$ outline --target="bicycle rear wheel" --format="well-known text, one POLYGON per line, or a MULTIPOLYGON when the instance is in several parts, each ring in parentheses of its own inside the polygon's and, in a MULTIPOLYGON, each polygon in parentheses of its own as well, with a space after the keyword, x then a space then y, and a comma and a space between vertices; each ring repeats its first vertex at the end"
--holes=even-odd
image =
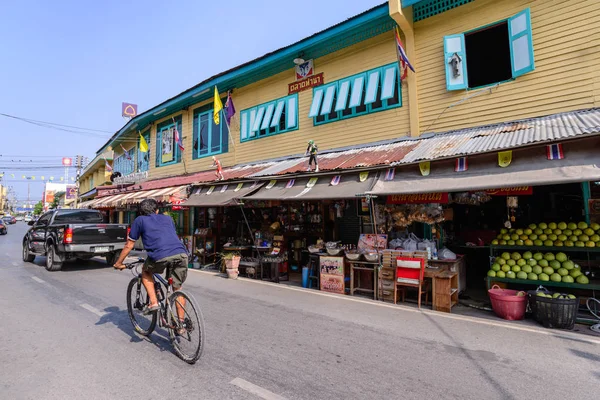
POLYGON ((203 316, 199 306, 194 297, 188 294, 182 289, 171 294, 170 299, 169 312, 171 325, 175 327, 169 329, 169 334, 177 355, 183 360, 190 364, 194 364, 201 356, 203 351, 205 340, 205 329, 203 316))
POLYGON ((128 314, 135 330, 140 334, 146 336, 150 335, 155 328, 157 320, 157 313, 153 313, 149 315, 144 315, 143 311, 146 305, 149 304, 149 297, 144 286, 141 281, 141 278, 137 277, 131 280, 127 289, 127 304, 128 314))

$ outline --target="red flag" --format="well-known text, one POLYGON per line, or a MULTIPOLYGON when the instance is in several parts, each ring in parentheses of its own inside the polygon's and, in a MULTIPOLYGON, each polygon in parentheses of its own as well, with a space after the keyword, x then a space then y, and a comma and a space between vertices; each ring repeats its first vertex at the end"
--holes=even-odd
POLYGON ((177 128, 177 124, 174 118, 172 118, 172 119, 175 124, 174 131, 175 137, 175 141, 182 152, 183 151, 185 150, 182 142, 182 138, 181 138, 177 128))
POLYGON ((407 76, 408 67, 412 72, 416 72, 409 61, 405 51, 400 37, 400 33, 398 28, 396 25, 395 32, 395 38, 397 46, 397 54, 400 65, 400 77, 403 81, 407 76))

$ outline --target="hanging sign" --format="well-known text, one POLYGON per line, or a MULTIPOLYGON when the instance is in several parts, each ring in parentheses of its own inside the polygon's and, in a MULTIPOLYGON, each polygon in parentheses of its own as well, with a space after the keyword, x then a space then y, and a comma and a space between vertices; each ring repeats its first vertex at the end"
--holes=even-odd
POLYGON ((361 172, 359 175, 359 180, 360 182, 364 182, 368 177, 369 173, 368 171, 364 172, 361 172))
POLYGON ((295 179, 290 179, 286 185, 285 188, 288 189, 294 186, 295 182, 295 179))
POLYGON ((311 188, 314 187, 318 180, 318 177, 313 177, 312 179, 311 177, 306 185, 307 188, 311 188))
POLYGON ((333 177, 330 183, 331 186, 336 186, 340 183, 341 177, 341 175, 337 175, 333 177))
POLYGON ((386 171, 385 180, 386 181, 390 181, 394 180, 395 174, 395 168, 390 168, 386 171))
POLYGON ((322 72, 313 76, 308 77, 293 83, 288 84, 288 94, 292 94, 307 90, 314 87, 320 86, 324 84, 324 76, 322 72))
POLYGON ((173 161, 175 156, 175 151, 174 147, 175 139, 174 141, 175 130, 174 126, 167 129, 162 130, 161 133, 162 137, 161 142, 161 163, 167 163, 173 161))
POLYGON ((276 180, 271 180, 267 186, 266 185, 265 189, 271 189, 276 184, 276 180))
POLYGON ((515 187, 496 189, 489 189, 484 192, 492 196, 508 196, 529 195, 533 195, 533 187, 529 186, 523 186, 521 187, 515 187))
POLYGON ((420 171, 423 177, 424 176, 429 176, 430 172, 430 162, 428 161, 424 161, 426 162, 420 162, 419 165, 420 171))
POLYGON ((335 293, 344 294, 344 257, 320 257, 320 290, 335 293))
POLYGON ((223 193, 227 190, 228 186, 229 185, 223 185, 220 191, 222 193, 223 193))
POLYGON ((213 190, 214 192, 215 186, 211 186, 208 190, 206 194, 207 195, 208 195, 212 194, 213 190))
POLYGON ((447 204, 449 200, 448 192, 442 192, 440 193, 411 194, 391 195, 387 197, 387 204, 421 204, 434 203, 447 204))
POLYGON ((234 192, 238 192, 243 187, 243 183, 239 183, 235 189, 234 188, 234 192))
POLYGON ((508 151, 498 152, 498 162, 499 166, 504 168, 509 166, 512 161, 512 152, 513 151, 509 150, 508 151))

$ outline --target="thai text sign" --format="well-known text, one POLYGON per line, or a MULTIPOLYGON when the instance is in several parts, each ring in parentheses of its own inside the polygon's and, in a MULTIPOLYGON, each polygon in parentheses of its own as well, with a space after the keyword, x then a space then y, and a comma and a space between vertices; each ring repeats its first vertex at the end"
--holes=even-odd
POLYGON ((314 75, 288 85, 288 93, 291 94, 297 93, 314 87, 319 86, 324 84, 324 80, 323 73, 318 74, 314 75))
POLYGON ((442 193, 436 193, 414 194, 410 194, 392 195, 387 197, 387 204, 419 204, 436 203, 447 204, 449 197, 447 192, 442 193))
POLYGON ((148 179, 148 171, 144 171, 142 172, 138 172, 130 174, 125 176, 114 178, 114 179, 113 183, 119 185, 117 184, 133 183, 137 183, 144 180, 148 179))
POLYGON ((344 294, 344 257, 320 257, 320 289, 323 291, 344 294))
POLYGON ((486 193, 493 196, 508 196, 529 195, 533 195, 533 187, 529 186, 522 186, 520 187, 513 187, 498 189, 490 189, 486 190, 486 193))

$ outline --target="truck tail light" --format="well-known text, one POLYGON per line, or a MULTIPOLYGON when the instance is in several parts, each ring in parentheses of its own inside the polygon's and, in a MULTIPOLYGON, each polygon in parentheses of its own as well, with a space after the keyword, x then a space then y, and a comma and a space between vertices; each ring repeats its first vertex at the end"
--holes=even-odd
POLYGON ((127 231, 126 232, 127 238, 129 238, 130 230, 131 232, 131 227, 127 227, 127 231))
POLYGON ((71 244, 73 241, 73 232, 72 228, 66 228, 64 232, 64 236, 63 241, 65 244, 71 244))

